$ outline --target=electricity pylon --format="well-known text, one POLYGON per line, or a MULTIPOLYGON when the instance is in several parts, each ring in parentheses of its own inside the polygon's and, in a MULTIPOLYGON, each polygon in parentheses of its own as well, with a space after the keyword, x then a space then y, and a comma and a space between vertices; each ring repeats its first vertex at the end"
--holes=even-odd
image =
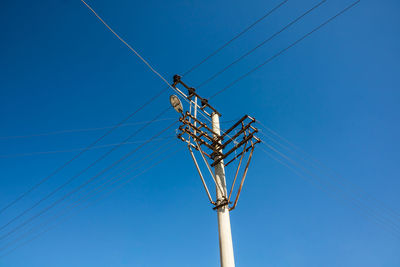
POLYGON ((185 112, 179 97, 172 95, 170 101, 175 110, 181 114, 179 121, 183 124, 179 125, 177 137, 187 144, 190 153, 200 177, 210 203, 214 206, 213 209, 217 211, 219 235, 220 259, 222 267, 234 267, 235 265, 229 212, 236 207, 247 173, 254 149, 255 145, 262 141, 253 135, 259 131, 254 127, 255 119, 247 115, 244 116, 226 131, 221 131, 219 119, 221 115, 217 110, 208 103, 207 99, 203 98, 197 94, 195 89, 186 85, 181 79, 180 75, 175 75, 172 85, 189 103, 189 110, 185 112), (216 199, 214 200, 209 191, 206 180, 204 177, 193 150, 198 151, 215 185, 216 199), (232 184, 228 194, 225 172, 225 167, 236 160, 240 160, 239 161, 232 184), (249 151, 249 155, 242 176, 240 184, 232 204, 231 200, 242 163, 244 157, 249 151), (178 85, 182 86, 188 90, 188 95, 184 94, 178 87, 178 85), (200 109, 199 113, 205 117, 198 117, 198 109, 200 109), (236 152, 240 149, 240 153, 236 152))

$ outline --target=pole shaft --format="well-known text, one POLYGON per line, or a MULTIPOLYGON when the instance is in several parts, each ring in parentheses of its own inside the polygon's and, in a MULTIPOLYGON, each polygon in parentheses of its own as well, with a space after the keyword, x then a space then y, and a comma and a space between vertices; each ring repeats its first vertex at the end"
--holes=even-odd
MULTIPOLYGON (((232 237, 231 230, 229 210, 228 205, 224 205, 217 209, 218 219, 219 239, 220 255, 221 267, 235 267, 234 257, 232 237)), ((224 164, 221 160, 215 167, 215 178, 217 183, 216 187, 219 187, 223 190, 216 190, 217 200, 217 204, 227 198, 227 194, 224 164)), ((220 130, 219 115, 216 113, 212 113, 212 127, 215 134, 214 138, 217 138, 220 134, 220 130)))

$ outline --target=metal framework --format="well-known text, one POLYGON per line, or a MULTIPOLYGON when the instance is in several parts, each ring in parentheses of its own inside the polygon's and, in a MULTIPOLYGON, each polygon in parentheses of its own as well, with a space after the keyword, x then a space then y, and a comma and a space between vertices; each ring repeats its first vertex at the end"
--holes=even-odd
POLYGON ((237 205, 240 194, 242 190, 247 173, 254 150, 256 144, 262 141, 254 135, 259 131, 254 125, 257 120, 247 115, 245 115, 228 129, 220 134, 216 133, 207 117, 212 118, 213 113, 222 116, 215 108, 208 103, 207 99, 203 98, 197 94, 195 88, 190 87, 184 83, 179 75, 175 75, 172 86, 179 90, 178 85, 181 85, 188 90, 187 98, 190 104, 189 111, 183 112, 182 110, 179 120, 181 124, 178 129, 177 137, 188 145, 188 148, 200 177, 210 203, 214 205, 213 209, 217 209, 226 205, 232 211, 237 205), (239 160, 229 192, 217 183, 215 175, 211 168, 221 163, 226 167, 236 160, 239 160), (216 190, 221 193, 222 199, 213 200, 206 182, 193 150, 197 150, 205 164, 216 187, 216 190), (247 153, 248 155, 236 194, 234 194, 235 185, 238 179, 242 164, 247 153), (197 116, 197 109, 200 109, 205 115, 206 120, 197 116), (200 105, 196 104, 200 100, 200 105), (232 203, 231 199, 234 199, 232 203))

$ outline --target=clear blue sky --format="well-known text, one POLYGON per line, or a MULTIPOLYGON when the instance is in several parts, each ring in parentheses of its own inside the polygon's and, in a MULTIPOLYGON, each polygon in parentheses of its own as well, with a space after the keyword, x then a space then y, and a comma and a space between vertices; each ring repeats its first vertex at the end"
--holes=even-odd
MULTIPOLYGON (((400 198, 399 164, 400 68, 400 4, 396 1, 379 1, 363 0, 358 6, 214 99, 212 103, 224 114, 222 120, 234 120, 246 113, 255 117, 362 189, 392 208, 399 210, 400 198)), ((97 20, 80 1, 24 1, 2 1, 0 11, 2 34, 0 45, 0 136, 26 135, 70 129, 101 127, 115 124, 163 88, 164 84, 97 20)), ((122 188, 33 241, 0 260, 0 266, 15 267, 114 266, 219 266, 216 214, 208 203, 188 153, 181 142, 172 138, 171 153, 177 149, 178 153, 122 188)), ((400 266, 399 240, 343 201, 336 200, 257 150, 238 207, 231 216, 237 266, 352 267, 400 266)), ((182 73, 277 4, 280 1, 154 1, 88 1, 102 17, 168 79, 177 73, 182 73)), ((72 157, 76 152, 0 158, 0 202, 2 207, 72 157)), ((194 86, 276 31, 317 2, 312 0, 289 2, 184 80, 194 86)), ((350 0, 328 1, 324 5, 274 40, 200 90, 202 95, 209 96, 252 67, 258 64, 349 4, 350 0)), ((104 130, 17 139, 0 139, 0 155, 81 148, 98 138, 104 130)), ((83 168, 107 150, 103 148, 90 151, 1 216, 2 225, 83 168)), ((34 214, 136 146, 132 144, 123 147, 29 214, 34 214)), ((129 122, 147 121, 169 105, 167 92, 129 122)), ((129 126, 120 129, 103 140, 101 144, 117 143, 140 126, 129 126)), ((134 138, 139 141, 164 128, 171 121, 161 121, 134 138)), ((163 141, 157 141, 136 157, 159 146, 163 141)), ((177 114, 171 109, 164 118, 176 118, 177 114)), ((34 221, 39 224, 52 213, 34 221)), ((175 135, 173 128, 163 136, 175 135)))

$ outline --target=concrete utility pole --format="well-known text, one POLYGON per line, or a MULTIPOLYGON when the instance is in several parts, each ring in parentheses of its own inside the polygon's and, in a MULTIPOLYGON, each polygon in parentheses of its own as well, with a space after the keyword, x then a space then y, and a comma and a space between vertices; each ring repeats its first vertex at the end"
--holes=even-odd
MULTIPOLYGON (((220 255, 221 267, 235 267, 233 245, 232 239, 230 219, 229 209, 228 205, 222 205, 217 208, 219 237, 220 255)), ((227 192, 226 180, 225 175, 225 170, 223 160, 222 160, 217 164, 215 166, 215 177, 217 185, 216 188, 217 202, 217 207, 226 200, 227 192), (223 192, 217 189, 221 188, 223 192)), ((220 136, 220 128, 219 115, 216 113, 212 113, 212 129, 214 132, 214 138, 218 139, 220 136)), ((222 153, 222 148, 220 152, 222 153)))
POLYGON ((230 220, 230 211, 236 207, 244 182, 255 145, 262 141, 253 135, 259 131, 253 125, 256 121, 252 117, 245 115, 226 131, 221 131, 219 119, 221 115, 214 107, 209 104, 207 99, 203 98, 197 94, 195 88, 190 87, 183 83, 179 75, 175 75, 173 84, 172 85, 189 104, 188 111, 184 112, 184 108, 178 96, 174 95, 170 96, 170 100, 171 104, 176 111, 181 114, 179 120, 182 124, 178 129, 177 137, 187 144, 190 153, 200 177, 210 203, 215 206, 212 208, 217 211, 218 220, 219 240, 221 267, 234 267, 235 265, 230 220), (193 151, 198 151, 214 183, 216 190, 216 200, 214 201, 208 188, 206 180, 197 161, 193 151), (225 167, 236 160, 239 160, 235 175, 228 194, 226 177, 225 176, 225 167), (244 156, 250 150, 249 156, 243 172, 241 181, 232 205, 230 201, 244 156), (188 91, 188 96, 177 87, 178 84, 184 86, 188 91), (203 117, 199 118, 197 116, 198 110, 203 117), (198 103, 198 98, 200 101, 200 106, 198 103), (211 170, 214 166, 214 172, 211 170))

